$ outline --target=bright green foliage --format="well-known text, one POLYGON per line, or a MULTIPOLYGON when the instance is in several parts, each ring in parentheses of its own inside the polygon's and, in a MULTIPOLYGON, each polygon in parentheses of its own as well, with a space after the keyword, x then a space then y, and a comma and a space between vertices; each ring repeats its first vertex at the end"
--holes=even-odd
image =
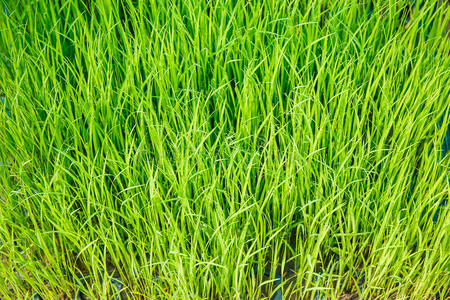
POLYGON ((449 102, 450 43, 446 32, 450 17, 443 1, 427 1, 421 10, 408 5, 413 1, 376 1, 371 11, 370 1, 236 0, 174 0, 5 1, 9 14, 0 11, 0 258, 0 298, 29 298, 34 289, 45 299, 56 299, 58 294, 71 298, 79 287, 90 298, 111 299, 110 279, 98 275, 102 268, 124 282, 124 293, 133 299, 213 299, 258 299, 272 296, 281 287, 274 284, 275 275, 283 274, 282 295, 308 298, 319 291, 332 299, 353 293, 365 299, 396 297, 400 299, 429 299, 448 288, 450 263, 449 171, 450 155, 441 159, 441 146, 446 126, 436 126, 449 102), (78 273, 92 276, 85 288, 71 278, 78 273), (433 216, 442 203, 439 220, 433 225, 433 216), (363 273, 365 278, 362 292, 356 285, 363 273))

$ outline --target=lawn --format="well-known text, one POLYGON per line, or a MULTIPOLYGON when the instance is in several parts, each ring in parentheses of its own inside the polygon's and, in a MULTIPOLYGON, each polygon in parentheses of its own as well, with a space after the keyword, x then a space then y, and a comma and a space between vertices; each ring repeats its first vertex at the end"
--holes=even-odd
POLYGON ((448 299, 450 276, 450 151, 450 54, 448 1, 436 0, 423 1, 401 0, 209 0, 0 0, 0 299, 315 299, 448 299))

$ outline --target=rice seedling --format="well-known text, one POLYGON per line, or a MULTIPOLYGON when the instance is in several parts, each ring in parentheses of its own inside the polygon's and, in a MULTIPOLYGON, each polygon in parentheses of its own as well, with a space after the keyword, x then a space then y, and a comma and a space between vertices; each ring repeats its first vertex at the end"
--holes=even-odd
POLYGON ((0 16, 0 299, 336 299, 431 299, 448 297, 450 254, 448 202, 450 157, 449 72, 448 5, 446 1, 370 0, 317 1, 177 0, 20 1, 4 0, 0 16))

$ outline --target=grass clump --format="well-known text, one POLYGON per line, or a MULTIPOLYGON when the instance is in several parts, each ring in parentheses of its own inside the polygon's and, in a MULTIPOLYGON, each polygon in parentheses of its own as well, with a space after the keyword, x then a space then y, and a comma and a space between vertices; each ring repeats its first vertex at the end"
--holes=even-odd
POLYGON ((449 123, 449 52, 447 4, 443 1, 426 1, 420 5, 411 1, 243 1, 72 0, 68 1, 4 1, 0 21, 0 251, 0 298, 28 298, 37 294, 46 299, 81 297, 112 299, 120 294, 125 299, 291 299, 359 297, 363 299, 432 299, 437 293, 444 298, 449 283, 449 161, 442 145, 449 123))

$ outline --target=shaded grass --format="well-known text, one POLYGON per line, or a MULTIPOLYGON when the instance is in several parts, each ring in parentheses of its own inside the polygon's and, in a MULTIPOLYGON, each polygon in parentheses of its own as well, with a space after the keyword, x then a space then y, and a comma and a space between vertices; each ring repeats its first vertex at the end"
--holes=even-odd
POLYGON ((429 0, 420 10, 408 1, 378 1, 371 6, 369 1, 130 1, 105 0, 95 1, 6 2, 9 14, 0 14, 1 93, 4 105, 0 107, 0 205, 1 271, 0 292, 3 298, 26 298, 35 290, 44 297, 73 296, 78 288, 92 298, 112 297, 111 281, 101 273, 115 272, 131 298, 232 298, 257 299, 274 295, 276 276, 283 275, 283 294, 310 297, 319 291, 333 300, 346 293, 358 293, 363 299, 388 297, 425 299, 447 290, 449 274, 448 204, 444 205, 435 225, 432 219, 439 206, 449 200, 449 156, 442 156, 442 143, 449 121, 448 116, 437 126, 449 102, 449 48, 445 4, 429 0), (91 276, 85 287, 76 279, 82 274, 91 276), (355 288, 364 273, 364 290, 355 288))

